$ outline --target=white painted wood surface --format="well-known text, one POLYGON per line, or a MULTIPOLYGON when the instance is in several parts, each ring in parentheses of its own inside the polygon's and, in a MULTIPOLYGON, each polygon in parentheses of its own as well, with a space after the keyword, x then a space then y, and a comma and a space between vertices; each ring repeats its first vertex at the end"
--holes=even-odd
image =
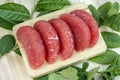
MULTIPOLYGON (((27 74, 26 69, 23 62, 23 59, 17 55, 13 52, 9 53, 8 55, 4 56, 1 58, 0 59, 0 80, 32 80, 32 78, 29 78, 31 77, 27 74)), ((98 6, 102 3, 106 2, 107 1, 111 1, 109 0, 103 0, 97 1, 99 0, 95 1, 97 0, 70 0, 72 3, 85 2, 89 4, 91 3, 97 6, 98 6)), ((23 0, 0 0, 0 4, 1 4, 6 1, 11 2, 9 1, 14 1, 18 3, 20 2, 22 3, 21 4, 24 4, 27 8, 32 10, 33 5, 34 6, 32 2, 30 0, 28 1, 29 0, 24 0, 24 2, 24 3, 21 2, 23 2, 23 0), (29 6, 25 4, 28 4, 30 3, 31 6, 29 6)), ((6 34, 12 34, 12 33, 11 31, 7 31, 3 29, 0 28, 0 37, 1 37, 6 34)), ((94 63, 90 63, 90 65, 89 69, 90 69, 96 66, 101 66, 102 69, 104 69, 104 67, 100 65, 94 63)), ((118 49, 114 51, 120 52, 120 49, 118 49)), ((75 65, 79 66, 82 64, 78 63, 75 65)), ((119 76, 118 78, 117 76, 116 80, 120 80, 119 76)), ((119 1, 120 3, 120 0, 110 0, 113 1, 119 1)), ((96 78, 96 80, 101 80, 97 78, 96 78)))

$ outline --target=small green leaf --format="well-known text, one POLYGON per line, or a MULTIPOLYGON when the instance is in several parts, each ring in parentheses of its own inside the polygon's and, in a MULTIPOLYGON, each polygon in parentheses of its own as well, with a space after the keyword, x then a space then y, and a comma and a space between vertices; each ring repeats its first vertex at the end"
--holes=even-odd
POLYGON ((118 2, 114 2, 112 5, 112 7, 108 12, 108 16, 110 17, 114 15, 119 13, 119 7, 120 7, 118 2))
POLYGON ((14 52, 20 56, 22 56, 20 51, 19 48, 15 49, 14 52))
POLYGON ((48 80, 64 80, 63 77, 62 78, 59 74, 55 73, 51 73, 50 75, 49 73, 49 77, 48 80))
POLYGON ((77 75, 78 71, 75 69, 71 67, 67 67, 69 68, 63 70, 59 72, 61 76, 65 77, 67 80, 78 80, 78 76, 77 75))
POLYGON ((116 76, 120 75, 120 65, 117 65, 113 67, 112 71, 111 71, 114 76, 116 76))
POLYGON ((31 18, 30 15, 29 11, 22 5, 14 3, 8 3, 0 5, 0 17, 6 19, 6 20, 15 21, 23 21, 27 20, 31 18))
POLYGON ((120 47, 120 35, 117 34, 112 32, 102 32, 102 35, 106 44, 108 48, 116 48, 120 47))
POLYGON ((120 32, 120 12, 119 14, 111 16, 109 19, 109 23, 108 27, 112 28, 113 30, 118 31, 120 32))
POLYGON ((115 8, 118 12, 120 7, 120 6, 118 2, 114 2, 113 4, 113 8, 115 8))
POLYGON ((103 73, 105 72, 101 73, 101 74, 103 78, 103 80, 114 80, 115 76, 114 76, 110 74, 112 73, 108 72, 103 73))
POLYGON ((6 54, 14 48, 15 44, 15 38, 11 35, 7 35, 3 36, 0 40, 0 57, 1 57, 6 54))
POLYGON ((120 75, 120 65, 114 65, 112 66, 107 68, 105 71, 101 72, 101 73, 105 79, 106 78, 107 80, 111 79, 109 80, 114 80, 115 77, 120 75))
POLYGON ((85 73, 82 73, 78 75, 79 77, 79 79, 77 80, 87 80, 87 72, 83 72, 85 73))
POLYGON ((87 80, 92 80, 99 69, 101 67, 97 67, 91 70, 87 73, 87 80))
POLYGON ((10 30, 12 30, 13 27, 16 23, 12 21, 8 20, 5 19, 0 17, 0 27, 10 30))
POLYGON ((46 75, 41 77, 35 78, 33 79, 35 80, 48 80, 48 75, 46 75))
POLYGON ((108 11, 108 16, 110 17, 114 15, 120 13, 116 10, 118 9, 112 8, 108 11))
POLYGON ((91 61, 101 64, 110 64, 111 63, 117 58, 118 54, 115 52, 111 50, 107 49, 105 53, 104 51, 104 53, 100 55, 89 59, 91 61))
POLYGON ((82 72, 86 71, 87 67, 88 69, 89 63, 88 62, 84 62, 82 66, 82 72))
POLYGON ((109 65, 110 66, 106 69, 109 69, 113 67, 113 66, 120 65, 120 55, 118 55, 117 58, 114 59, 113 63, 109 65))
POLYGON ((40 11, 42 9, 51 11, 60 9, 67 5, 70 5, 70 2, 67 0, 39 0, 39 1, 36 6, 35 11, 40 11))
POLYGON ((98 9, 98 10, 100 14, 102 19, 104 20, 108 19, 108 13, 109 11, 112 7, 112 3, 110 2, 106 2, 105 4, 101 5, 98 9))

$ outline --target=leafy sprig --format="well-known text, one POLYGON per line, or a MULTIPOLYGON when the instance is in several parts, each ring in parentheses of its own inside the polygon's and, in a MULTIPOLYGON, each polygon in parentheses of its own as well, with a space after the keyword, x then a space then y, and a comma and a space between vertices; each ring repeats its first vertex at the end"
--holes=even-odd
POLYGON ((81 68, 80 67, 72 66, 66 68, 52 73, 46 75, 38 78, 33 79, 36 80, 93 80, 96 72, 98 72, 99 68, 100 67, 97 67, 93 69, 92 69, 89 71, 87 71, 87 69, 89 65, 89 63, 88 62, 84 62, 81 68))
POLYGON ((96 20, 99 26, 100 28, 102 24, 103 25, 104 25, 109 27, 116 31, 119 31, 120 33, 120 17, 119 8, 120 6, 118 2, 110 3, 112 2, 108 2, 102 5, 97 9, 92 5, 89 5, 88 7, 91 12, 93 16, 96 20))

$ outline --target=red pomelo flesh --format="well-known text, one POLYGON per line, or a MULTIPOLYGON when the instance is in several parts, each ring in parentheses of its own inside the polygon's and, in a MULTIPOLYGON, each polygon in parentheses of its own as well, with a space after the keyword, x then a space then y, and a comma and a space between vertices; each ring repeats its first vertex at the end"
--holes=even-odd
POLYGON ((78 17, 71 14, 66 14, 68 13, 60 15, 60 18, 66 22, 70 27, 74 35, 75 39, 75 50, 78 51, 82 51, 88 47, 89 46, 90 38, 91 38, 89 29, 86 23, 78 17))
POLYGON ((40 35, 39 34, 33 27, 29 26, 24 26, 20 28, 17 32, 17 38, 19 42, 20 42, 26 53, 29 64, 32 69, 36 69, 40 67, 44 64, 45 58, 45 52, 46 54, 43 42, 40 35))
POLYGON ((49 64, 53 64, 56 60, 58 55, 60 45, 59 42, 59 38, 56 31, 55 30, 49 22, 44 20, 40 20, 36 22, 34 26, 34 27, 41 35, 44 41, 46 48, 47 54, 46 55, 46 59, 49 64))
POLYGON ((61 59, 64 60, 65 60, 71 57, 73 53, 74 49, 74 41, 72 32, 67 23, 66 23, 62 20, 58 18, 54 19, 52 19, 49 21, 53 26, 57 32, 59 36, 60 40, 60 45, 61 43, 60 50, 59 54, 61 59))
POLYGON ((77 16, 85 22, 88 26, 91 34, 91 38, 90 42, 89 47, 93 47, 97 42, 99 38, 99 34, 98 25, 96 21, 91 14, 83 10, 76 10, 70 13, 73 14, 77 16))

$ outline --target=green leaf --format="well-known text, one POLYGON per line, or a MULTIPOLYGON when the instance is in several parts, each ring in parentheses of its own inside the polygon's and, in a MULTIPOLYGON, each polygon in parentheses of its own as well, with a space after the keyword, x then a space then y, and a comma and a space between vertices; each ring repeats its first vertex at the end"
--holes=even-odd
POLYGON ((79 79, 77 80, 87 80, 87 72, 86 72, 79 74, 79 79))
POLYGON ((87 78, 87 73, 89 72, 86 71, 89 65, 89 63, 88 62, 84 62, 81 69, 78 71, 79 80, 86 80, 87 78))
POLYGON ((118 12, 120 7, 120 6, 118 2, 114 2, 113 4, 113 8, 115 8, 118 12))
POLYGON ((120 47, 120 35, 117 34, 112 32, 102 32, 102 35, 106 44, 108 48, 116 48, 120 47))
POLYGON ((8 20, 5 19, 0 17, 0 27, 10 30, 12 30, 13 27, 16 23, 12 21, 8 20))
POLYGON ((82 66, 82 72, 86 71, 87 67, 88 69, 89 63, 88 62, 84 62, 82 66))
POLYGON ((120 13, 116 10, 118 9, 112 8, 108 11, 108 16, 110 17, 114 15, 120 13))
POLYGON ((113 30, 118 31, 120 32, 120 12, 119 14, 111 16, 109 19, 109 23, 108 27, 112 28, 113 30))
POLYGON ((89 59, 91 61, 92 61, 96 63, 103 64, 110 64, 111 63, 117 58, 118 54, 115 52, 111 50, 107 49, 105 53, 104 51, 104 53, 100 55, 89 59))
POLYGON ((0 5, 0 17, 6 19, 6 20, 15 21, 23 21, 27 20, 31 18, 30 15, 29 11, 22 5, 14 3, 8 3, 0 5))
POLYGON ((101 5, 98 9, 98 10, 100 14, 102 19, 104 20, 108 19, 108 13, 109 11, 112 7, 112 3, 110 2, 106 2, 105 4, 101 5))
POLYGON ((50 75, 49 73, 49 79, 47 80, 64 80, 63 77, 62 78, 59 74, 55 73, 51 73, 50 75))
POLYGON ((120 65, 117 65, 111 68, 113 69, 111 71, 114 76, 116 76, 120 75, 120 65))
POLYGON ((50 11, 57 10, 62 8, 67 5, 71 5, 70 4, 68 0, 39 0, 39 1, 36 6, 35 11, 38 11, 42 9, 50 11))
POLYGON ((41 10, 39 14, 37 15, 40 16, 44 15, 51 12, 53 11, 41 10))
POLYGON ((111 66, 111 67, 106 69, 105 71, 101 72, 101 73, 106 80, 114 80, 115 77, 120 75, 120 65, 115 65, 111 66))
POLYGON ((78 80, 78 76, 77 75, 78 71, 75 69, 71 67, 67 67, 69 68, 63 70, 59 72, 61 76, 65 77, 67 80, 78 80))
POLYGON ((103 78, 103 80, 114 80, 115 76, 111 75, 111 73, 109 72, 105 72, 101 73, 101 74, 103 78))
POLYGON ((100 20, 100 16, 101 17, 98 11, 93 5, 89 5, 88 7, 93 16, 97 22, 99 26, 99 27, 103 24, 100 20))
POLYGON ((20 51, 19 48, 15 49, 14 52, 20 56, 22 56, 20 51))
POLYGON ((15 44, 15 38, 11 35, 7 35, 3 36, 0 40, 0 57, 1 57, 6 54, 14 48, 15 44))
POLYGON ((48 75, 46 75, 41 77, 35 78, 33 79, 35 80, 48 80, 48 75))
POLYGON ((91 70, 87 73, 87 80, 92 80, 99 69, 101 67, 97 67, 91 70))
POLYGON ((99 73, 103 76, 103 78, 106 80, 114 80, 116 76, 119 76, 120 74, 120 55, 118 56, 117 57, 112 64, 110 64, 106 70, 99 73))
POLYGON ((116 59, 114 59, 113 63, 109 65, 110 66, 106 69, 109 69, 113 67, 113 66, 120 65, 120 55, 118 55, 116 59))
POLYGON ((114 2, 112 5, 112 7, 108 12, 108 16, 110 17, 114 15, 119 13, 119 7, 120 7, 118 2, 114 2))

